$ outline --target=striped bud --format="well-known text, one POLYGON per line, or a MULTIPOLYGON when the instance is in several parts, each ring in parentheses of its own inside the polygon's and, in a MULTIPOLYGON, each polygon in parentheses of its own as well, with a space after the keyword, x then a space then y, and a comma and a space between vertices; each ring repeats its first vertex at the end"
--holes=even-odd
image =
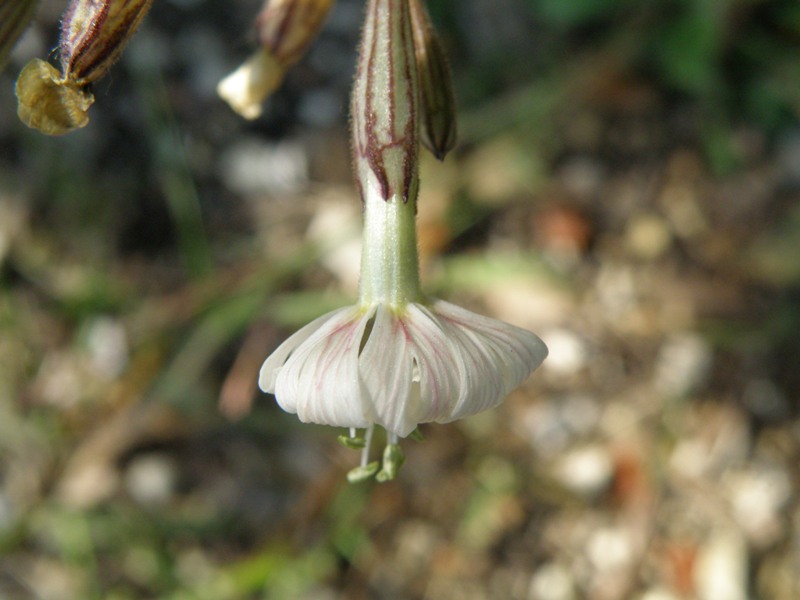
POLYGON ((60 42, 61 63, 64 76, 80 85, 86 85, 102 77, 120 56, 124 47, 141 22, 152 4, 152 0, 72 0, 63 17, 60 42))
POLYGON ((421 111, 420 137, 422 144, 440 160, 455 146, 457 135, 455 100, 450 69, 444 51, 422 0, 410 0, 416 59, 420 75, 421 111))
POLYGON ((256 19, 256 25, 260 49, 252 55, 236 70, 221 81, 216 91, 237 113, 248 119, 254 119, 261 115, 263 102, 281 83, 288 68, 303 56, 311 43, 315 39, 333 4, 333 0, 267 0, 256 19))
POLYGON ((17 80, 18 116, 27 125, 50 135, 60 135, 85 126, 88 122, 87 110, 95 100, 87 86, 104 75, 119 57, 125 45, 137 28, 150 7, 152 0, 72 0, 63 16, 60 40, 61 74, 51 64, 35 58, 25 66, 17 80))
POLYGON ((36 0, 2 0, 0 4, 0 70, 4 67, 13 47, 33 19, 37 3, 36 0))
POLYGON ((352 143, 357 181, 363 198, 376 192, 386 201, 399 196, 405 202, 416 199, 418 183, 418 157, 419 135, 418 109, 419 81, 413 43, 408 0, 368 0, 365 26, 363 31, 351 107, 352 119, 352 143))

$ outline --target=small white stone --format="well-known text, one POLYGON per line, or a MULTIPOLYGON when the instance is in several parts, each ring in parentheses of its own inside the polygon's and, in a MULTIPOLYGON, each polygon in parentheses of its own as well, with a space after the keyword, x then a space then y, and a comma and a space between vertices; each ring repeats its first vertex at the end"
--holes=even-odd
POLYGON ((566 567, 557 563, 549 563, 540 567, 533 575, 530 583, 529 596, 532 600, 572 600, 576 598, 574 581, 570 572, 566 567))
POLYGON ((628 248, 636 257, 647 260, 653 260, 664 254, 669 248, 672 236, 667 223, 660 216, 649 214, 638 216, 631 220, 626 232, 626 244, 628 248))
POLYGON ((780 512, 791 497, 792 489, 787 473, 781 469, 769 468, 751 469, 733 474, 728 479, 729 495, 735 518, 740 526, 751 540, 758 545, 764 546, 774 541, 783 533, 780 512))
POLYGON ((169 456, 153 453, 135 458, 128 467, 125 474, 125 484, 128 491, 139 504, 150 506, 162 505, 168 502, 173 496, 177 483, 177 469, 172 459, 169 456))
POLYGON ((549 371, 557 375, 570 375, 576 373, 586 366, 589 352, 584 341, 574 332, 561 328, 543 333, 542 337, 549 349, 549 355, 543 366, 549 371))
POLYGON ((587 549, 588 556, 597 570, 601 573, 614 569, 624 568, 630 565, 633 557, 632 541, 628 532, 618 527, 604 527, 593 533, 588 542, 587 549))
POLYGON ((120 321, 106 316, 101 316, 93 320, 89 325, 86 340, 86 345, 89 353, 90 363, 95 372, 108 379, 112 379, 120 375, 127 366, 129 358, 127 333, 120 321))
POLYGON ((708 380, 713 360, 713 354, 707 341, 694 332, 684 332, 669 336, 660 349, 656 362, 655 384, 665 394, 671 396, 684 396, 696 390, 708 380))
POLYGON ((747 551, 744 539, 737 530, 730 528, 713 533, 710 539, 700 550, 695 571, 695 582, 698 600, 747 600, 747 551))
POLYGON ((597 495, 607 487, 613 474, 613 463, 606 448, 598 444, 572 450, 559 460, 555 468, 556 476, 563 485, 580 495, 589 497, 597 495))

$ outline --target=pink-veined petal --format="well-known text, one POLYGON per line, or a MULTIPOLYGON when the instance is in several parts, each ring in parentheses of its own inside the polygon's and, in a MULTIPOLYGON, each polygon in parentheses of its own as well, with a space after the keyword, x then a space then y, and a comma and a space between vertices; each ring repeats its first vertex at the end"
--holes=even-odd
POLYGON ((360 357, 360 374, 371 400, 377 423, 389 431, 404 437, 417 426, 413 416, 419 412, 419 385, 413 382, 413 364, 408 349, 408 338, 399 319, 388 307, 378 305, 371 331, 360 357))
POLYGON ((261 390, 267 393, 274 393, 277 376, 290 354, 328 321, 336 319, 338 314, 350 311, 353 307, 345 307, 333 311, 319 317, 303 327, 288 338, 281 344, 267 357, 260 370, 258 383, 261 390))
MULTIPOLYGON (((531 372, 541 365, 548 353, 547 347, 538 336, 527 330, 487 317, 472 312, 444 301, 436 301, 433 308, 442 318, 461 330, 462 347, 467 347, 463 343, 464 335, 472 340, 476 347, 480 347, 487 360, 493 363, 492 368, 497 373, 501 373, 504 389, 501 397, 494 404, 498 403, 504 396, 524 382, 531 372)), ((462 406, 451 415, 453 419, 473 413, 472 406, 462 406)), ((477 381, 473 378, 473 386, 477 381)))
POLYGON ((373 402, 378 424, 404 438, 414 430, 419 423, 437 420, 449 414, 459 395, 458 385, 459 359, 434 316, 427 308, 411 303, 403 316, 398 316, 386 307, 379 307, 373 328, 361 357, 361 374, 373 402))
POLYGON ((276 399, 281 407, 288 412, 296 412, 300 421, 343 427, 368 427, 374 420, 370 404, 367 400, 358 374, 358 356, 365 330, 372 316, 374 308, 366 313, 354 306, 332 318, 294 350, 278 373, 275 388, 276 399))
POLYGON ((439 418, 438 422, 446 422, 472 415, 495 406, 503 400, 507 393, 501 357, 471 332, 444 317, 440 317, 440 322, 447 336, 452 340, 455 351, 459 354, 463 366, 459 373, 459 385, 460 393, 446 418, 439 418))
POLYGON ((449 337, 437 315, 426 306, 418 304, 408 305, 406 325, 411 337, 411 351, 419 370, 419 382, 421 401, 425 411, 417 422, 446 421, 462 394, 469 391, 461 389, 464 379, 465 363, 456 345, 456 341, 449 337))

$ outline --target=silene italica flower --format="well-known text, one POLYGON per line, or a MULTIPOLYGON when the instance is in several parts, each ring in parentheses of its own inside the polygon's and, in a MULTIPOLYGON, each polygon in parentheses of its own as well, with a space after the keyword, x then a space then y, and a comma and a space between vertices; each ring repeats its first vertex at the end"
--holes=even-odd
POLYGON ((365 210, 359 296, 357 304, 323 315, 294 334, 273 352, 261 367, 259 385, 263 391, 274 394, 279 405, 287 412, 296 413, 301 421, 349 428, 349 436, 342 436, 345 445, 362 448, 361 464, 348 474, 350 482, 376 477, 380 482, 394 478, 403 459, 398 439, 413 435, 420 423, 453 421, 496 406, 537 368, 548 354, 545 344, 533 333, 424 295, 420 286, 415 221, 418 184, 418 156, 420 141, 420 77, 408 0, 369 0, 352 100, 352 144, 356 177, 365 210), (389 439, 381 461, 370 461, 370 442, 376 425, 385 428, 389 439))

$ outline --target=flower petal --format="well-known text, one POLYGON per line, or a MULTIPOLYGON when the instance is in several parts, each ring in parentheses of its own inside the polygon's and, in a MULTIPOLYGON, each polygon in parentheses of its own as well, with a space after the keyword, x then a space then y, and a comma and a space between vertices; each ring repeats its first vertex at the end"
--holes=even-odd
POLYGON ((449 416, 463 391, 461 382, 464 378, 465 363, 454 342, 443 328, 439 317, 426 306, 419 304, 408 305, 408 316, 406 323, 412 342, 412 354, 418 366, 421 401, 426 409, 424 413, 417 422, 441 421, 449 416))
POLYGON ((353 306, 340 309, 319 317, 290 337, 270 355, 261 368, 259 384, 263 391, 275 394, 278 403, 286 412, 297 413, 302 421, 346 426, 363 427, 368 424, 364 419, 357 378, 346 370, 357 370, 357 350, 369 317, 353 306), (334 367, 328 370, 319 362, 326 362, 334 367), (345 402, 340 402, 335 399, 341 395, 345 394, 345 402), (313 393, 314 385, 321 389, 313 393), (358 391, 351 394, 353 387, 358 391))
POLYGON ((409 304, 405 315, 397 316, 388 307, 380 306, 372 329, 360 359, 361 375, 373 403, 377 422, 389 431, 403 438, 412 432, 420 422, 432 421, 449 414, 458 396, 458 381, 459 365, 454 363, 460 360, 432 313, 420 305, 409 304))
POLYGON ((374 307, 366 312, 357 307, 350 307, 336 313, 294 351, 277 374, 275 385, 276 399, 281 407, 288 412, 296 412, 301 421, 343 427, 368 427, 374 420, 372 408, 359 377, 358 356, 366 328, 375 312, 374 307))
POLYGON ((408 341, 400 321, 390 309, 383 305, 378 304, 371 332, 362 351, 359 363, 360 375, 372 403, 377 422, 386 429, 403 437, 415 428, 416 424, 409 426, 414 419, 414 413, 418 412, 419 398, 419 384, 413 384, 413 364, 408 348, 408 341))
POLYGON ((458 348, 467 366, 465 388, 470 393, 461 395, 457 404, 447 420, 455 420, 490 408, 500 403, 508 393, 517 387, 543 362, 549 351, 540 338, 531 332, 497 320, 477 314, 452 304, 439 300, 434 302, 433 309, 439 314, 449 335, 458 348))
POLYGON ((264 362, 259 372, 259 388, 266 393, 275 393, 275 384, 278 373, 284 365, 290 354, 328 321, 336 319, 338 314, 348 312, 353 307, 345 307, 328 313, 319 317, 303 327, 284 341, 264 362))

